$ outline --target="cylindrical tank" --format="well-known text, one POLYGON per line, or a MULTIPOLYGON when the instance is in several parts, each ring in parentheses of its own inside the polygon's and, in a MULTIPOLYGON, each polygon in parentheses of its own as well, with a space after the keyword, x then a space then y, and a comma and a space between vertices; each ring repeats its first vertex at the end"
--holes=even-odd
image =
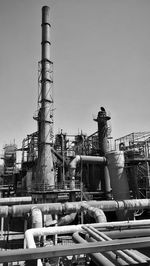
MULTIPOLYGON (((106 158, 107 156, 109 174, 110 176, 110 182, 112 189, 112 194, 114 199, 117 200, 123 200, 130 199, 129 185, 128 183, 127 176, 126 174, 124 164, 125 166, 124 152, 122 151, 112 151, 108 153, 107 152, 106 158)), ((116 213, 118 220, 124 220, 133 219, 133 213, 126 210, 122 211, 117 211, 116 213)))
POLYGON ((116 200, 121 200, 128 199, 130 198, 129 187, 127 179, 127 177, 124 166, 125 162, 124 157, 124 152, 122 151, 112 151, 108 153, 107 153, 106 157, 107 157, 109 173, 110 175, 110 181, 112 189, 113 198, 116 200))

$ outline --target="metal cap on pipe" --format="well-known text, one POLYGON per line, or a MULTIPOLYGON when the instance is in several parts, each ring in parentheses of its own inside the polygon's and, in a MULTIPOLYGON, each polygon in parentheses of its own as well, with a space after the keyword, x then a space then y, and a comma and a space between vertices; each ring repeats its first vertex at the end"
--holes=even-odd
POLYGON ((42 9, 42 25, 44 23, 48 23, 49 24, 50 11, 50 7, 48 6, 43 6, 42 9))

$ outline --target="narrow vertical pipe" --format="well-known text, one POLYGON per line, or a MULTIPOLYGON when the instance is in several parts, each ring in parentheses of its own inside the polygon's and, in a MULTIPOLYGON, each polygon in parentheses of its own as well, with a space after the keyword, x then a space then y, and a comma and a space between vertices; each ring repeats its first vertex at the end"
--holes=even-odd
POLYGON ((38 120, 40 125, 39 128, 39 140, 38 159, 37 174, 37 178, 38 182, 42 184, 44 189, 53 189, 54 185, 54 173, 52 156, 51 149, 50 133, 52 120, 50 116, 52 100, 51 89, 50 91, 52 81, 51 76, 51 65, 52 63, 50 59, 50 45, 51 47, 50 38, 50 9, 47 5, 42 8, 42 41, 41 45, 42 49, 41 72, 41 107, 39 112, 39 116, 38 120))
MULTIPOLYGON (((58 235, 56 233, 54 239, 54 244, 57 245, 58 241, 58 235)), ((58 224, 58 216, 59 215, 55 214, 55 220, 57 221, 55 225, 56 227, 58 224)))
POLYGON ((4 217, 1 217, 1 238, 3 238, 4 228, 4 217))

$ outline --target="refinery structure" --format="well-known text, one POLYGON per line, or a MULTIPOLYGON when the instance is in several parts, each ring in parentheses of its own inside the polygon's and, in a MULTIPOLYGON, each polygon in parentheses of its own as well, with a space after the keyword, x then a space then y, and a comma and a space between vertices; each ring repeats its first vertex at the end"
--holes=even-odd
POLYGON ((54 108, 53 85, 53 64, 51 60, 50 17, 50 10, 49 6, 42 6, 42 22, 41 61, 39 62, 38 79, 39 92, 37 96, 38 109, 34 117, 37 123, 37 131, 29 133, 22 141, 22 147, 18 148, 15 144, 5 145, 3 156, 4 165, 0 180, 0 241, 1 245, 0 258, 0 265, 55 265, 59 266, 78 265, 99 265, 103 266, 136 265, 150 265, 150 132, 134 132, 115 140, 114 146, 112 140, 110 123, 111 117, 108 111, 102 106, 97 110, 97 114, 93 119, 93 123, 97 123, 97 131, 88 136, 81 131, 76 135, 69 135, 62 130, 54 135, 54 108), (18 149, 22 153, 21 166, 18 169, 16 158, 18 149))

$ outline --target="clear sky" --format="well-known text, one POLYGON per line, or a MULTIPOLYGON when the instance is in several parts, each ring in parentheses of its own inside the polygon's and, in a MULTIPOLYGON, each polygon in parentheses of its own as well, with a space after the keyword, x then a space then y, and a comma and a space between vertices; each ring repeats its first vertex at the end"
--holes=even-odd
POLYGON ((0 149, 6 144, 15 141, 20 148, 22 140, 26 135, 36 131, 36 123, 32 117, 37 108, 38 84, 37 63, 41 58, 41 9, 44 4, 51 7, 51 57, 54 64, 54 79, 55 133, 61 128, 69 134, 76 133, 81 130, 89 135, 97 130, 97 126, 93 119, 92 115, 97 113, 100 106, 104 106, 111 114, 112 135, 114 139, 135 131, 150 131, 150 59, 150 0, 145 0, 32 0, 0 0, 0 126, 0 149))

